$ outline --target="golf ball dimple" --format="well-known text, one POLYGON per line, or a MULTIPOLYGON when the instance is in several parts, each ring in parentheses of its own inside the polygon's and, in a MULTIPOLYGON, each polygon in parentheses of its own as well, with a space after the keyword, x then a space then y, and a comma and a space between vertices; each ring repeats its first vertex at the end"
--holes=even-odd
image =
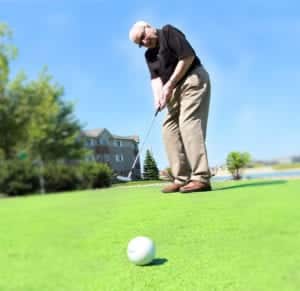
POLYGON ((155 245, 153 241, 149 238, 144 236, 140 236, 133 239, 128 243, 127 252, 128 259, 133 263, 137 265, 144 265, 148 264, 152 262, 155 256, 155 245))

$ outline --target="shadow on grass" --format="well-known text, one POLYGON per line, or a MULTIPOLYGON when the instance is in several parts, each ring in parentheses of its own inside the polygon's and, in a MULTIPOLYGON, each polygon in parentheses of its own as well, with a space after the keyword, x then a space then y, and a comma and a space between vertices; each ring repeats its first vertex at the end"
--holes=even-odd
POLYGON ((272 181, 264 181, 249 183, 240 184, 236 185, 232 185, 219 188, 213 189, 217 191, 220 190, 226 190, 236 188, 250 187, 267 186, 279 185, 287 183, 287 181, 285 180, 274 180, 272 181))
POLYGON ((150 263, 144 266, 144 267, 148 267, 159 266, 164 264, 168 262, 169 261, 165 258, 157 258, 155 259, 150 263))

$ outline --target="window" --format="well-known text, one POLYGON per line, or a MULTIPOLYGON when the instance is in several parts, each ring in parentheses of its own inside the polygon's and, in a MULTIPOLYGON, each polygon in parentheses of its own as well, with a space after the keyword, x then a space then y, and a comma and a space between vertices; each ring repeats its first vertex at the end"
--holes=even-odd
POLYGON ((117 140, 114 142, 115 146, 120 147, 122 147, 122 141, 121 140, 117 140))
POLYGON ((103 145, 107 145, 108 144, 107 140, 103 138, 99 138, 98 143, 99 144, 103 145))
POLYGON ((124 157, 123 154, 116 154, 115 159, 116 157, 116 162, 120 162, 124 161, 124 157))
POLYGON ((89 138, 86 142, 87 146, 94 146, 95 145, 95 141, 92 137, 90 140, 89 138))

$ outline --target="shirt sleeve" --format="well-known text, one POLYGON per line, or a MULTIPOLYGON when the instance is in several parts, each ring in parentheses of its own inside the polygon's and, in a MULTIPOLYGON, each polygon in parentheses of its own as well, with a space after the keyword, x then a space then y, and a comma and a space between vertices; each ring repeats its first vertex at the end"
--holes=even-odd
POLYGON ((180 59, 191 56, 195 56, 195 52, 190 44, 185 37, 185 36, 181 31, 174 27, 170 25, 166 25, 163 29, 165 31, 169 48, 175 53, 178 58, 179 59, 180 59))

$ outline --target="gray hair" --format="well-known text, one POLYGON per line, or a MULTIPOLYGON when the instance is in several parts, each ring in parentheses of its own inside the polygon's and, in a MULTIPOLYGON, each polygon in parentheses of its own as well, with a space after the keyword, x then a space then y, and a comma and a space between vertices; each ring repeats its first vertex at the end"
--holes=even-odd
POLYGON ((144 28, 145 27, 150 27, 150 24, 144 21, 137 21, 132 27, 129 32, 129 39, 134 42, 134 37, 137 31, 138 31, 144 28))

